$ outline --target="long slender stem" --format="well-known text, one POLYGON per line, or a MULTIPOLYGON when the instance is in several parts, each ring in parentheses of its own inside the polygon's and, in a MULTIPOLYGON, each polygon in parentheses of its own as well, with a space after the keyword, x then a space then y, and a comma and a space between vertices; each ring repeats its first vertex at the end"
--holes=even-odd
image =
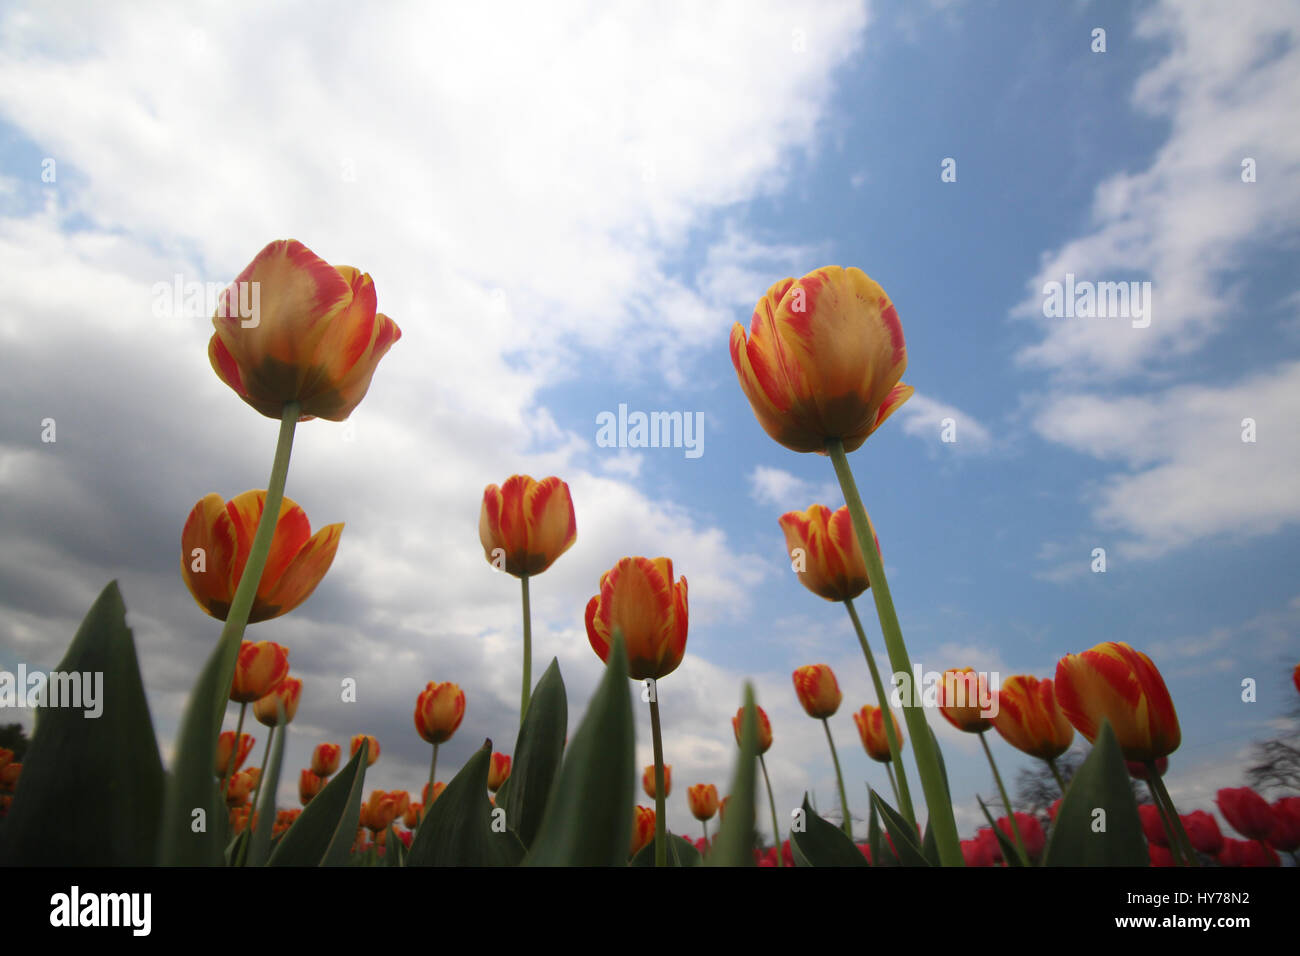
POLYGON ((707 849, 708 837, 708 831, 707 820, 703 820, 702 823, 705 843, 707 849))
MULTIPOLYGON (((902 802, 898 785, 896 782, 890 763, 886 763, 885 766, 891 785, 893 789, 896 801, 901 804, 902 802)), ((909 820, 909 822, 914 822, 914 820, 909 820)))
POLYGON ((222 785, 223 797, 229 781, 233 775, 237 756, 239 751, 242 732, 242 727, 245 717, 247 706, 246 702, 241 705, 233 743, 225 772, 222 777, 222 785))
POLYGON ((763 755, 759 754, 759 758, 769 799, 769 804, 771 812, 778 867, 783 867, 783 846, 773 794, 763 755))
POLYGON ((662 750, 662 740, 657 693, 652 693, 649 703, 651 718, 655 770, 656 792, 655 800, 656 806, 655 867, 665 867, 667 863, 667 853, 664 764, 662 750))
POLYGON ((1063 797, 1066 789, 1066 783, 1063 778, 1057 767, 1054 759, 1047 759, 1046 762, 1050 768, 1051 772, 1062 792, 1063 797))
POLYGON ((847 803, 847 798, 840 765, 827 718, 823 718, 822 720, 833 759, 841 801, 842 817, 842 829, 851 839, 852 835, 852 826, 850 813, 847 803))
POLYGON ((1005 809, 1010 822, 1016 848, 1024 866, 1029 866, 1030 862, 1013 808, 1009 800, 1008 795, 988 744, 985 731, 980 731, 978 735, 985 751, 989 763, 1005 809))
POLYGON ((255 811, 258 803, 258 797, 260 793, 268 762, 272 742, 277 728, 273 726, 268 731, 267 740, 256 786, 255 785, 252 801, 252 805, 255 811))
POLYGON ((530 699, 531 679, 531 625, 529 580, 528 575, 524 574, 520 577, 522 592, 523 635, 523 661, 522 684, 520 714, 520 725, 522 726, 524 718, 530 699))
POLYGON ((428 795, 425 801, 425 804, 420 814, 421 822, 430 807, 435 798, 435 778, 439 744, 434 744, 429 775, 428 786, 428 795))
POLYGON ((892 718, 892 713, 874 657, 866 638, 864 629, 851 599, 846 599, 844 603, 853 624, 870 671, 879 706, 882 712, 882 719, 890 751, 892 761, 898 769, 898 783, 894 785, 895 798, 900 810, 909 823, 915 825, 916 819, 904 766, 901 759, 901 745, 892 718))
POLYGON ((1166 809, 1158 797, 1148 781, 1148 789, 1151 795, 1153 804, 1157 809, 1160 820, 1168 841, 1168 847, 1176 865, 1184 867, 1188 864, 1181 845, 1175 834, 1166 809))
MULTIPOLYGON (((891 667, 896 672, 911 674, 912 668, 885 576, 882 562, 841 440, 837 438, 827 440, 827 453, 831 458, 848 507, 862 551, 891 667)), ((931 824, 942 865, 963 867, 964 861, 955 820, 939 762, 937 749, 924 714, 920 708, 904 701, 904 714, 910 735, 931 824)))
POLYGON ((1147 771, 1147 780, 1154 796, 1163 802, 1171 823, 1170 837, 1180 841, 1189 866, 1199 866, 1200 862, 1191 843, 1173 802, 1153 761, 1148 761, 1146 765, 1147 771))

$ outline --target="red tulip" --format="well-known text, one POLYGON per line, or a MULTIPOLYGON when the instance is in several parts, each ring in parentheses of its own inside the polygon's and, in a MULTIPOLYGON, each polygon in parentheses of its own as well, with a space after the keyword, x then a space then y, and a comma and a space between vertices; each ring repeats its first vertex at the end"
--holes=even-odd
POLYGON ((961 840, 961 849, 966 867, 991 867, 995 865, 995 859, 989 841, 979 839, 961 840))
POLYGON ((317 745, 313 752, 311 770, 321 777, 327 777, 334 773, 337 768, 341 754, 341 748, 337 745, 329 743, 322 743, 317 745))
POLYGON ((300 771, 299 790, 300 801, 304 807, 323 789, 327 782, 325 778, 314 773, 309 767, 300 771))
MULTIPOLYGON (((1034 815, 1018 812, 1015 815, 1016 828, 1018 828, 1027 854, 1032 858, 1036 858, 1044 850, 1046 843, 1046 837, 1038 818, 1034 815)), ((1015 838, 1009 817, 1004 816, 999 818, 997 822, 1004 835, 1014 843, 1015 838)))
POLYGON ((463 720, 467 702, 463 692, 455 683, 447 682, 440 683, 431 681, 418 696, 414 716, 414 723, 418 733, 427 743, 440 744, 450 739, 463 720))
POLYGON ((976 672, 972 667, 950 669, 944 672, 943 679, 938 688, 938 705, 941 713, 952 725, 965 732, 981 733, 993 726, 991 719, 985 715, 986 711, 991 711, 994 698, 988 687, 984 675, 976 672))
POLYGON ((1213 815, 1200 810, 1180 817, 1194 850, 1215 857, 1222 850, 1224 838, 1213 815))
POLYGON ((533 576, 543 572, 576 542, 576 518, 568 485, 555 476, 536 482, 528 475, 515 475, 506 480, 501 487, 490 485, 485 489, 480 516, 480 537, 487 561, 515 576, 533 576))
POLYGON ((1275 826, 1267 841, 1274 849, 1290 852, 1300 849, 1300 797, 1284 797, 1272 804, 1275 820, 1275 826))
MULTIPOLYGON (((757 754, 762 755, 770 749, 773 739, 770 721, 764 710, 756 705, 756 711, 758 731, 757 740, 757 754)), ((731 719, 737 744, 740 747, 743 724, 744 707, 737 710, 737 715, 731 719)))
POLYGON ((288 649, 272 642, 253 642, 243 641, 239 651, 230 696, 232 702, 251 703, 266 695, 289 674, 288 649))
POLYGON ((833 512, 823 505, 813 504, 804 512, 790 511, 777 520, 785 535, 787 550, 792 556, 798 551, 802 556, 802 569, 797 571, 800 582, 812 592, 830 601, 845 601, 860 596, 869 586, 862 550, 858 542, 847 505, 833 512))
POLYGON ((1068 719, 1085 738, 1094 743, 1103 719, 1109 720, 1126 760, 1144 762, 1167 756, 1180 746, 1181 734, 1174 706, 1159 672, 1148 657, 1122 642, 1105 642, 1085 652, 1065 656, 1058 662, 1055 685, 1058 703, 1068 719))
POLYGON ((793 683, 799 700, 808 715, 816 719, 826 719, 835 714, 842 700, 842 695, 832 670, 826 664, 804 665, 793 672, 793 683))
POLYGON ((684 656, 688 627, 687 581, 683 576, 674 582, 672 561, 666 558, 625 557, 600 577, 600 594, 591 598, 586 608, 585 622, 590 644, 602 661, 607 661, 613 632, 621 629, 628 657, 628 676, 633 680, 660 679, 675 670, 684 656))
MULTIPOLYGON (((1146 781, 1148 778, 1147 768, 1145 764, 1137 761, 1126 761, 1126 767, 1131 777, 1141 780, 1146 781)), ((1157 773, 1162 778, 1168 769, 1169 761, 1167 757, 1163 757, 1155 762, 1157 773)))
POLYGON ((656 815, 654 809, 636 805, 630 844, 629 857, 635 857, 638 852, 654 840, 656 827, 656 815))
POLYGON ((1154 804, 1141 804, 1138 808, 1143 831, 1149 843, 1160 847, 1169 848, 1169 839, 1159 810, 1154 804))
POLYGON ((1028 675, 1015 675, 1006 679, 996 694, 998 705, 992 720, 995 729, 1009 744, 1025 753, 1043 760, 1052 760, 1066 752, 1072 743, 1074 730, 1057 704, 1053 682, 1028 675))
POLYGON ((1151 866, 1163 868, 1168 867, 1175 867, 1175 863, 1172 851, 1165 846, 1154 843, 1148 843, 1148 851, 1151 866))
POLYGON ((505 754, 494 752, 491 756, 488 778, 488 789, 495 794, 510 776, 512 762, 511 757, 505 754))
POLYGON ((259 722, 270 727, 278 726, 277 700, 284 713, 286 723, 292 722, 297 710, 302 689, 302 680, 292 677, 287 677, 282 680, 267 694, 257 700, 254 705, 254 715, 259 722))
MULTIPOLYGON (((234 731, 224 731, 219 735, 214 762, 214 772, 217 777, 224 777, 227 772, 235 737, 234 731)), ((251 735, 240 733, 239 746, 231 772, 238 771, 242 766, 255 741, 251 735)))
POLYGON ((1216 804, 1225 818, 1236 831, 1251 840, 1267 840, 1273 831, 1277 821, 1274 811, 1262 797, 1249 787, 1220 789, 1216 796, 1216 804))
POLYGON ((1223 867, 1277 867, 1281 865, 1280 860, 1275 851, 1259 840, 1247 841, 1225 838, 1223 848, 1217 858, 1223 867))
MULTIPOLYGON (((862 743, 868 754, 875 761, 888 763, 892 758, 881 708, 870 705, 865 705, 853 715, 862 743)), ((903 734, 896 718, 891 711, 890 716, 900 747, 904 739, 903 734)))

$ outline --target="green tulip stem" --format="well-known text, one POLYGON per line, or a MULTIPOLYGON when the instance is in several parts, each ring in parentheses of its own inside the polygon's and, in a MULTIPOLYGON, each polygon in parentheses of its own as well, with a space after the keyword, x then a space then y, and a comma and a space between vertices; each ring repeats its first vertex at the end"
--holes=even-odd
POLYGON ((987 757, 1006 812, 1010 822, 1016 848, 1024 866, 1031 866, 1030 862, 1014 812, 1001 777, 986 739, 986 731, 980 731, 978 735, 987 757))
POLYGON ((851 599, 846 599, 844 603, 852 622, 868 665, 878 702, 893 764, 898 767, 898 782, 894 787, 896 803, 907 821, 914 826, 916 819, 904 766, 901 760, 901 743, 898 738, 889 704, 874 657, 866 638, 863 626, 851 599))
POLYGON ((842 816, 842 828, 847 836, 852 837, 852 823, 840 765, 827 718, 822 718, 823 724, 832 756, 836 774, 841 802, 842 816))
MULTIPOLYGON (((890 782, 894 792, 896 801, 902 805, 902 800, 898 785, 895 780, 891 765, 891 762, 887 762, 885 766, 890 782)), ((900 777, 901 775, 901 764, 900 766, 900 777)), ((909 818, 909 822, 912 822, 909 818)))
POLYGON ((1168 817, 1168 832, 1171 838, 1171 842, 1178 841, 1189 866, 1199 866, 1200 862, 1195 852, 1181 819, 1157 769, 1154 761, 1146 761, 1147 781, 1153 796, 1159 803, 1163 803, 1164 810, 1168 817))
POLYGON ((649 703, 650 710, 655 768, 655 804, 656 808, 655 829, 655 867, 667 867, 667 840, 665 802, 665 777, 659 709, 656 690, 651 695, 649 703))
MULTIPOLYGON (((890 663, 895 673, 912 674, 912 667, 893 604, 880 555, 841 440, 834 438, 827 440, 826 449, 832 460, 864 557, 867 573, 890 663)), ((946 866, 964 866, 956 824, 938 756, 937 747, 922 709, 904 700, 904 712, 922 785, 930 822, 942 864, 946 866)))
POLYGON ((1063 797, 1066 789, 1066 784, 1057 766, 1054 759, 1047 759, 1046 762, 1050 769, 1052 774, 1061 790, 1063 797))
POLYGON ((246 713, 247 703, 242 703, 240 710, 232 747, 225 771, 221 779, 221 785, 223 800, 230 779, 233 775, 237 756, 240 749, 240 743, 243 725, 246 713))
POLYGON ((702 821, 701 820, 703 828, 704 838, 706 845, 707 850, 708 836, 708 832, 707 819, 702 821))
POLYGON ((1162 803, 1156 796, 1155 792, 1148 782, 1148 790, 1151 795, 1153 804, 1157 809, 1161 823, 1168 840, 1168 847, 1176 865, 1181 866, 1188 865, 1179 840, 1176 837, 1166 809, 1162 803))
POLYGON ((435 794, 435 778, 439 744, 434 743, 428 782, 428 795, 425 802, 425 805, 420 815, 421 819, 428 810, 434 800, 435 794))
POLYGON ((784 867, 783 858, 781 832, 779 827, 773 794, 763 754, 759 754, 758 758, 763 774, 768 796, 774 831, 774 838, 777 851, 777 867, 784 867))
POLYGON ((258 799, 269 759, 269 755, 271 747, 277 728, 273 725, 268 731, 267 740, 257 782, 252 798, 252 805, 255 811, 258 804, 258 799))
POLYGON ((531 622, 529 581, 528 574, 520 576, 522 593, 523 637, 523 661, 520 715, 520 725, 522 726, 524 718, 530 699, 531 677, 531 622))

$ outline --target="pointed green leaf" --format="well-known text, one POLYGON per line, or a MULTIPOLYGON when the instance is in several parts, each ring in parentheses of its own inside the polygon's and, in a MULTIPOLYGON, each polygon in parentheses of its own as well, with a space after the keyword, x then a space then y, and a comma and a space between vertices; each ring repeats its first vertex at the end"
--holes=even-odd
POLYGON ((1150 860, 1127 768, 1116 737, 1108 721, 1104 720, 1091 752, 1070 782, 1060 805, 1044 854, 1043 866, 1150 866, 1150 860), (1104 830, 1094 829, 1104 823, 1104 830))
POLYGON ((553 658, 533 692, 515 744, 510 775, 497 795, 497 806, 505 808, 512 827, 526 848, 531 846, 542 820, 551 791, 559 772, 567 733, 567 697, 557 660, 553 658))
POLYGON ((250 843, 245 866, 264 866, 269 856, 271 839, 276 815, 276 797, 281 771, 283 748, 288 726, 281 701, 277 698, 275 702, 279 727, 267 728, 274 736, 267 779, 261 781, 258 802, 257 825, 250 843))
POLYGON ((384 847, 384 854, 380 861, 382 866, 389 867, 400 867, 404 865, 403 852, 405 848, 401 840, 397 835, 394 826, 390 823, 386 831, 384 847))
POLYGON ((1020 867, 1024 864, 1013 840, 1005 834, 997 824, 995 819, 983 801, 977 796, 977 801, 997 839, 1003 859, 1009 867, 1020 867))
POLYGON ((421 821, 406 859, 406 866, 514 866, 523 858, 523 848, 517 836, 507 828, 501 826, 487 795, 487 782, 493 744, 489 738, 452 779, 421 821))
POLYGON ((799 866, 830 867, 851 867, 866 866, 867 862, 861 851, 840 828, 824 820, 811 807, 807 793, 805 793, 802 808, 804 820, 803 833, 791 827, 791 846, 799 866))
POLYGON ((920 838, 917 832, 899 813, 880 797, 875 791, 871 789, 870 794, 873 804, 877 806, 884 825, 892 841, 894 849, 901 864, 905 866, 930 866, 922 852, 920 838))
MULTIPOLYGON (((702 857, 697 848, 688 840, 678 835, 669 833, 668 838, 670 851, 667 856, 669 867, 690 867, 702 865, 702 857)), ((638 852, 629 865, 635 867, 655 867, 655 840, 652 840, 638 852)))
POLYGON ((747 682, 744 686, 744 702, 742 720, 741 746, 732 780, 727 811, 717 838, 706 862, 707 866, 754 866, 756 791, 758 723, 753 685, 747 682))
POLYGON ((339 866, 348 864, 351 847, 356 838, 368 759, 369 741, 365 738, 351 759, 308 804, 287 832, 282 836, 268 862, 269 866, 339 866))
POLYGON ((883 838, 879 822, 879 815, 876 809, 874 801, 870 800, 870 788, 868 786, 870 811, 869 820, 868 843, 871 855, 870 861, 872 865, 896 865, 897 861, 893 854, 886 851, 887 844, 883 838))

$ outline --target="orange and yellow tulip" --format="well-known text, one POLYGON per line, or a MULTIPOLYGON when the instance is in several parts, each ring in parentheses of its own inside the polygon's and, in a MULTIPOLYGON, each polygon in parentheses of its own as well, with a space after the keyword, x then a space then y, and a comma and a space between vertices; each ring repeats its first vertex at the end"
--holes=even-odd
POLYGON ((248 800, 260 777, 260 768, 248 768, 233 775, 227 783, 225 798, 228 807, 236 807, 244 805, 248 800))
MULTIPOLYGON (((642 780, 644 790, 649 798, 654 799, 656 795, 655 765, 651 764, 645 767, 642 780)), ((665 800, 671 793, 671 765, 664 764, 664 782, 665 790, 664 794, 665 800)))
POLYGON ((423 805, 427 807, 431 806, 438 798, 445 789, 446 785, 444 782, 436 782, 433 787, 431 798, 429 784, 425 783, 422 789, 422 795, 423 805))
POLYGON ((824 452, 828 439, 842 439, 845 452, 855 451, 914 391, 899 380, 907 367, 906 347, 896 309, 882 288, 859 269, 827 266, 797 279, 787 278, 772 285, 756 305, 748 339, 740 322, 733 326, 729 348, 739 381, 761 426, 775 441, 796 452, 824 452))
MULTIPOLYGON (((758 742, 757 754, 762 755, 770 749, 773 740, 771 724, 767 714, 761 707, 756 706, 756 711, 758 731, 758 742)), ((738 747, 742 742, 744 708, 742 707, 732 719, 733 730, 738 747)))
POLYGON ((302 680, 292 677, 285 677, 270 692, 257 700, 254 705, 254 715, 259 722, 270 727, 278 726, 277 701, 285 713, 285 723, 290 723, 296 715, 302 689, 302 680))
MULTIPOLYGON (((888 763, 892 758, 883 717, 884 712, 879 706, 865 705, 853 717, 865 750, 872 759, 878 762, 888 763)), ((900 747, 905 738, 895 715, 891 711, 890 716, 900 747)))
POLYGON ((424 814, 424 804, 419 802, 410 802, 407 808, 403 815, 403 822, 406 827, 411 830, 416 829, 423 818, 424 814))
POLYGON ((494 752, 491 756, 487 785, 491 792, 496 793, 509 777, 511 770, 511 757, 505 754, 494 752))
POLYGON ((712 784, 697 784, 688 787, 688 802, 692 815, 698 820, 703 822, 710 819, 718 812, 719 798, 716 786, 712 784))
POLYGON ((337 745, 330 743, 321 743, 316 746, 313 751, 311 768, 314 773, 322 777, 327 777, 333 774, 337 768, 341 754, 341 748, 337 745))
POLYGON ((684 656, 688 627, 687 581, 683 576, 674 583, 672 561, 666 558, 625 557, 601 576, 599 594, 590 599, 586 609, 585 622, 590 644, 602 661, 607 660, 614 630, 621 630, 628 656, 628 676, 634 680, 659 679, 676 670, 684 656))
POLYGON ((270 693, 277 685, 287 677, 289 668, 287 648, 273 642, 245 642, 240 645, 230 696, 231 701, 242 703, 254 702, 270 693))
POLYGON ((785 514, 778 520, 786 539, 787 550, 792 556, 799 555, 795 562, 800 582, 812 592, 830 601, 846 601, 861 595, 869 586, 864 559, 847 506, 832 512, 823 505, 815 504, 804 512, 794 511, 785 514))
POLYGON ((401 334, 397 324, 377 310, 377 301, 372 277, 349 266, 331 266, 297 240, 280 240, 269 243, 222 294, 213 323, 215 331, 209 343, 209 360, 218 377, 261 414, 279 419, 285 404, 295 401, 301 404, 300 421, 318 417, 338 422, 347 418, 366 394, 378 363, 401 334))
POLYGON ((379 759, 380 751, 380 747, 379 743, 375 737, 363 734, 357 734, 351 738, 350 756, 355 756, 360 748, 363 741, 368 740, 369 742, 367 766, 371 766, 379 759))
POLYGON ((427 743, 440 744, 451 738, 464 717, 466 705, 465 694, 456 684, 449 682, 429 682, 426 687, 418 696, 414 716, 414 723, 418 733, 427 743))
POLYGON ((12 761, 14 754, 12 750, 7 748, 0 748, 0 771, 12 761))
POLYGON ((836 712, 843 698, 833 672, 826 664, 803 666, 794 671, 792 676, 795 689, 800 702, 808 715, 817 719, 827 719, 836 712))
POLYGON ((11 762, 0 768, 0 790, 11 792, 15 791, 21 775, 23 764, 20 762, 11 762))
POLYGON ((995 729, 1009 744, 1025 753, 1043 760, 1052 760, 1069 750, 1075 732, 1058 705, 1052 679, 1040 680, 1030 675, 1016 675, 1006 679, 997 693, 999 710, 992 719, 995 729))
POLYGON ((1105 642, 1079 654, 1066 655, 1058 662, 1055 683, 1057 701, 1065 716, 1086 739, 1093 743, 1104 719, 1109 720, 1126 760, 1146 762, 1168 756, 1180 746, 1181 732, 1173 703, 1159 672, 1148 657, 1122 642, 1105 642))
POLYGON ((397 817, 397 801, 387 792, 380 790, 374 790, 367 801, 361 805, 360 824, 375 834, 385 830, 397 817))
POLYGON ((633 857, 654 840, 656 825, 656 814, 654 809, 638 805, 635 810, 630 846, 629 856, 633 857))
MULTIPOLYGON (((235 737, 234 731, 224 731, 219 735, 214 762, 214 772, 216 776, 223 777, 227 772, 235 737)), ((240 733, 239 746, 231 772, 239 770, 254 744, 254 738, 250 735, 240 733)))
MULTIPOLYGON (((265 504, 266 490, 248 490, 226 503, 217 493, 207 495, 194 506, 182 530, 181 570, 184 581, 199 606, 212 617, 225 621, 238 587, 265 504)), ((308 518, 302 508, 286 496, 282 502, 272 542, 249 617, 249 623, 256 623, 285 614, 302 604, 312 593, 331 566, 344 525, 332 523, 312 535, 308 518)))
POLYGON ((514 475, 499 486, 491 484, 485 489, 480 514, 480 538, 488 562, 514 576, 535 575, 543 572, 576 541, 576 518, 568 485, 555 476, 536 481, 526 475, 514 475))
POLYGON ((938 705, 941 713, 952 725, 965 732, 981 733, 992 727, 992 720, 984 715, 985 710, 992 710, 991 703, 994 699, 983 674, 979 674, 971 667, 951 669, 944 672, 942 680, 938 687, 938 705), (991 702, 989 707, 984 707, 984 701, 991 702))

